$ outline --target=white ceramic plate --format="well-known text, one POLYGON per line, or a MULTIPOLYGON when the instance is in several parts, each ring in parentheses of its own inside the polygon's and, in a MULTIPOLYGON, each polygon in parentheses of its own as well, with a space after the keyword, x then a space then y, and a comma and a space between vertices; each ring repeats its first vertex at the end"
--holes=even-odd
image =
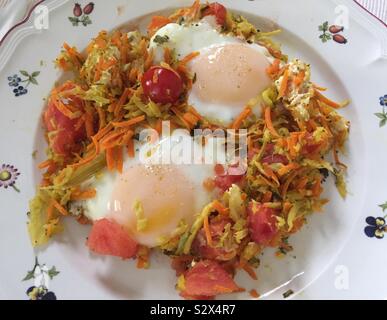
MULTIPOLYGON (((387 230, 386 225, 381 218, 376 226, 374 218, 386 216, 381 205, 387 201, 386 183, 387 175, 387 126, 382 119, 385 106, 387 111, 387 28, 351 1, 301 0, 243 0, 222 2, 229 9, 241 12, 262 29, 273 29, 277 24, 284 32, 275 39, 282 43, 284 52, 311 63, 314 82, 329 88, 329 96, 337 100, 351 99, 352 104, 342 112, 353 123, 345 162, 349 165, 348 179, 349 197, 344 201, 339 198, 331 180, 326 192, 331 201, 323 213, 311 217, 307 226, 290 240, 295 250, 283 260, 275 259, 273 252, 265 250, 255 283, 242 272, 237 275, 237 283, 249 290, 255 288, 265 299, 283 299, 284 292, 295 292, 289 297, 306 299, 329 298, 387 298, 387 288, 384 276, 387 265, 386 240, 381 238, 387 230), (330 24, 345 24, 342 34, 345 38, 323 42, 319 28, 325 21, 330 24)), ((107 257, 96 257, 91 255, 84 244, 89 228, 68 220, 66 231, 47 247, 35 251, 31 248, 26 228, 28 201, 33 195, 40 176, 35 166, 44 159, 45 145, 42 138, 40 116, 44 106, 44 99, 60 75, 51 63, 57 56, 64 41, 82 49, 101 29, 110 30, 127 23, 147 25, 147 15, 190 4, 191 0, 95 0, 94 10, 77 25, 72 25, 74 1, 46 0, 31 14, 30 19, 12 30, 2 42, 0 48, 0 90, 1 94, 0 179, 19 173, 13 186, 4 187, 13 180, 3 181, 0 190, 0 298, 15 299, 27 299, 26 290, 33 285, 44 285, 60 299, 179 299, 174 287, 176 279, 166 257, 153 255, 150 270, 137 270, 133 262, 107 257), (41 17, 48 11, 48 21, 41 17), (25 280, 26 273, 34 269, 25 280), (39 263, 34 267, 36 256, 39 263)), ((251 297, 246 293, 223 296, 227 299, 245 299, 251 297)), ((89 2, 81 0, 84 7, 89 2)))

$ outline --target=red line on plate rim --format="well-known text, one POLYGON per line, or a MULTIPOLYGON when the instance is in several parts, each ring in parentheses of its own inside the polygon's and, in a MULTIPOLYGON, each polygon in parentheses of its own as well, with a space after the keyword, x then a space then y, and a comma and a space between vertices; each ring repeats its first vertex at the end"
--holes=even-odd
MULTIPOLYGON (((46 0, 40 0, 32 7, 24 19, 20 22, 16 24, 8 30, 0 41, 0 47, 4 42, 5 40, 14 29, 28 21, 32 13, 36 7, 45 1, 46 0)), ((382 20, 371 12, 366 8, 364 7, 359 3, 355 0, 353 0, 356 4, 357 5, 362 9, 375 18, 380 22, 386 27, 387 27, 387 24, 382 20)))
POLYGON ((7 37, 14 29, 27 22, 29 19, 32 13, 36 7, 45 1, 46 0, 41 0, 34 4, 33 6, 29 11, 28 13, 23 20, 16 24, 7 31, 0 41, 0 46, 1 46, 7 37))
POLYGON ((375 15, 370 11, 358 2, 355 0, 353 0, 357 5, 368 13, 375 18, 380 22, 386 27, 387 27, 387 26, 386 22, 385 22, 375 15))

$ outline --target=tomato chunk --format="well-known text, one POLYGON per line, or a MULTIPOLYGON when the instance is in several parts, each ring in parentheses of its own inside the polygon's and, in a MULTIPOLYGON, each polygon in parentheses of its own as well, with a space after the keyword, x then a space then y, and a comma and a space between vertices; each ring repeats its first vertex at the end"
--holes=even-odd
POLYGON ((278 229, 276 224, 277 222, 276 215, 278 214, 278 210, 266 207, 261 204, 254 201, 250 201, 248 208, 248 219, 250 235, 253 241, 259 244, 264 245, 268 245, 273 238, 277 235, 278 229))
POLYGON ((129 235, 127 231, 119 224, 115 221, 104 218, 96 221, 93 225, 92 229, 90 233, 87 241, 87 245, 90 250, 98 254, 104 255, 108 255, 120 257, 123 259, 133 258, 137 254, 138 245, 129 235))
POLYGON ((229 273, 227 273, 223 267, 217 262, 209 260, 204 260, 197 263, 189 270, 185 274, 185 288, 182 293, 183 296, 196 298, 198 296, 210 298, 219 294, 237 292, 243 291, 234 281, 229 273))
MULTIPOLYGON (((53 150, 56 153, 64 156, 69 155, 73 152, 79 151, 81 147, 80 143, 86 138, 86 132, 85 125, 79 122, 80 118, 71 119, 59 111, 55 103, 50 99, 43 116, 43 120, 46 128, 49 133, 52 132, 54 133, 49 140, 50 146, 53 150)), ((79 98, 70 96, 67 100, 67 103, 70 104, 79 110, 82 109, 82 102, 79 98)), ((71 83, 67 83, 57 89, 58 92, 72 89, 74 87, 71 83)))
POLYGON ((202 16, 214 15, 218 24, 222 26, 225 25, 226 21, 227 13, 227 9, 222 5, 216 2, 210 4, 209 5, 203 12, 202 16))
POLYGON ((223 170, 223 174, 219 169, 220 165, 219 164, 215 166, 215 173, 217 174, 214 180, 216 187, 217 187, 223 191, 227 191, 232 185, 241 182, 241 181, 245 175, 245 172, 237 165, 231 166, 226 170, 228 171, 223 170))
POLYGON ((278 163, 282 163, 283 165, 287 165, 289 162, 286 156, 284 155, 278 154, 274 152, 274 144, 268 144, 266 147, 264 154, 262 158, 262 163, 271 164, 278 163))
POLYGON ((153 101, 157 103, 165 104, 169 103, 173 104, 178 101, 179 98, 183 92, 183 82, 179 74, 172 70, 164 67, 155 66, 146 71, 142 79, 142 84, 145 95, 153 101))
POLYGON ((227 250, 221 247, 217 247, 216 245, 218 242, 224 231, 225 227, 228 223, 232 223, 232 220, 228 219, 224 219, 216 222, 212 221, 210 223, 210 229, 211 235, 214 245, 210 246, 207 242, 205 232, 203 228, 199 231, 192 245, 193 252, 197 255, 204 259, 208 259, 222 261, 228 261, 232 259, 236 256, 237 252, 237 248, 233 248, 229 250, 227 250))
POLYGON ((321 151, 321 144, 316 142, 313 136, 313 134, 309 133, 308 132, 305 138, 306 143, 305 144, 302 148, 302 154, 305 155, 312 155, 316 154, 321 151))

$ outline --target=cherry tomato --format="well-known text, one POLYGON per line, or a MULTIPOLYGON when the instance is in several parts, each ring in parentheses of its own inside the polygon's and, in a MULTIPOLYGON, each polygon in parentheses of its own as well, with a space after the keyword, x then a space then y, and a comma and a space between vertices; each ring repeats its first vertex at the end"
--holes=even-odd
POLYGON ((251 239, 258 244, 267 245, 271 242, 270 241, 277 235, 276 216, 277 210, 270 208, 264 207, 262 204, 254 202, 250 202, 248 208, 248 220, 251 239))
POLYGON ((183 82, 181 78, 177 73, 172 70, 163 67, 155 66, 146 71, 143 76, 142 81, 143 90, 145 95, 150 98, 154 102, 163 104, 170 103, 175 103, 179 98, 183 91, 183 82))
POLYGON ((222 5, 216 2, 212 3, 205 9, 203 13, 203 17, 206 16, 210 15, 214 15, 218 24, 223 26, 225 24, 226 20, 227 12, 226 8, 222 5))

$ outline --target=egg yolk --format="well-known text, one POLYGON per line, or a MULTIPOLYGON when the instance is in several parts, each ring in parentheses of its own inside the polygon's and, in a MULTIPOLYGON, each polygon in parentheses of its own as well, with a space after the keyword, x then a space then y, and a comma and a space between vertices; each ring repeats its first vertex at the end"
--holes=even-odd
POLYGON ((154 166, 147 166, 137 165, 126 170, 119 178, 113 190, 112 196, 109 206, 109 215, 120 224, 125 226, 133 238, 139 243, 151 247, 159 245, 162 238, 170 237, 182 220, 189 224, 193 222, 195 214, 195 194, 194 185, 190 181, 178 167, 170 165, 154 166), (142 206, 143 214, 141 218, 145 221, 143 227, 139 229, 137 225, 137 220, 136 211, 133 206, 138 203, 142 206))
POLYGON ((202 53, 192 61, 191 66, 192 72, 196 74, 196 81, 192 89, 194 94, 202 101, 214 103, 243 105, 253 98, 257 96, 270 85, 270 80, 266 73, 266 68, 270 65, 266 56, 250 46, 242 44, 226 44, 211 48, 202 53))

